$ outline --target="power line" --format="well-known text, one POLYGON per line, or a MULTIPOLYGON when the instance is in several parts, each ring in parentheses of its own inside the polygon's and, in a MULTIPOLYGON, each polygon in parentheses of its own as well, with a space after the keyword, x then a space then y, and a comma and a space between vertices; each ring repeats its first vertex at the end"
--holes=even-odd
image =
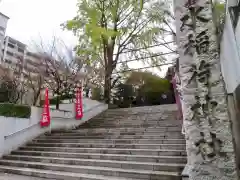
POLYGON ((172 51, 174 52, 170 52, 164 53, 156 54, 149 56, 137 58, 125 61, 117 62, 117 64, 128 63, 128 62, 137 61, 138 60, 151 58, 160 56, 165 55, 177 53, 177 51, 172 51))
POLYGON ((123 72, 135 71, 145 69, 157 67, 163 66, 170 65, 174 64, 176 62, 172 62, 168 63, 160 64, 157 65, 145 67, 133 69, 124 70, 119 72, 112 73, 112 74, 125 73, 123 72))
MULTIPOLYGON (((176 41, 171 41, 169 42, 159 43, 157 44, 145 47, 133 49, 129 49, 128 51, 121 52, 121 54, 132 52, 139 51, 139 50, 151 48, 163 45, 170 44, 174 43, 176 41)), ((113 54, 116 55, 118 54, 113 54)))

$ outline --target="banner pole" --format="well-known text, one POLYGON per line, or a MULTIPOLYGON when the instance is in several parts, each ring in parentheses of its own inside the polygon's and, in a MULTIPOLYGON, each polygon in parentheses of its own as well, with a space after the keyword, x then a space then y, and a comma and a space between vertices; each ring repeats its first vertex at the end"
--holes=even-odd
POLYGON ((78 120, 82 119, 83 115, 83 103, 82 96, 83 98, 83 93, 82 89, 83 91, 83 85, 81 81, 81 84, 79 83, 76 88, 76 95, 75 110, 75 114, 76 112, 75 116, 76 120, 78 120))
POLYGON ((43 109, 41 123, 40 121, 41 127, 46 127, 50 125, 51 124, 50 115, 49 99, 48 98, 48 88, 46 88, 45 91, 45 100, 43 109))
POLYGON ((50 134, 52 133, 52 125, 51 124, 52 124, 50 120, 50 134))

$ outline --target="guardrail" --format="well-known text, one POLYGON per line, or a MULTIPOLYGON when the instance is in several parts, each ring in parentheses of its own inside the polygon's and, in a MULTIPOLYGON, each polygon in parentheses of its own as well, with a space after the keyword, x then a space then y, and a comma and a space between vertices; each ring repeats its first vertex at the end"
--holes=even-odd
POLYGON ((28 127, 15 132, 8 135, 4 136, 4 139, 8 139, 7 138, 15 135, 25 131, 28 129, 29 129, 37 125, 39 125, 39 121, 38 123, 32 125, 28 127))

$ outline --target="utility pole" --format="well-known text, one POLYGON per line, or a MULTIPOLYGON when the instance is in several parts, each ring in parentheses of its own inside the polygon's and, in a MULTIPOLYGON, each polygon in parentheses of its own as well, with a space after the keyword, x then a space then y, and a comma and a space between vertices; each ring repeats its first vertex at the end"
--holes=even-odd
POLYGON ((180 58, 179 58, 183 103, 183 113, 184 117, 183 124, 185 131, 187 146, 188 163, 183 174, 187 176, 189 180, 237 180, 237 171, 231 126, 226 100, 227 98, 224 85, 220 67, 220 61, 216 33, 212 13, 212 4, 211 0, 174 0, 174 10, 176 19, 177 39, 178 50, 180 58))

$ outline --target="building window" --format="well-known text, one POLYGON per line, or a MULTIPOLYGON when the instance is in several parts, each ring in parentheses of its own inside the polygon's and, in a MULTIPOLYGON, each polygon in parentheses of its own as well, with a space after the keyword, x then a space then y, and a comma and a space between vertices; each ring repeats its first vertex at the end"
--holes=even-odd
POLYGON ((13 64, 11 63, 13 62, 7 59, 4 61, 9 64, 13 64))
POLYGON ((13 56, 13 53, 8 51, 7 50, 7 55, 12 56, 13 56))
POLYGON ((15 47, 13 44, 9 43, 8 42, 8 47, 13 48, 15 47))
POLYGON ((24 53, 24 50, 19 48, 18 47, 18 52, 24 53))

